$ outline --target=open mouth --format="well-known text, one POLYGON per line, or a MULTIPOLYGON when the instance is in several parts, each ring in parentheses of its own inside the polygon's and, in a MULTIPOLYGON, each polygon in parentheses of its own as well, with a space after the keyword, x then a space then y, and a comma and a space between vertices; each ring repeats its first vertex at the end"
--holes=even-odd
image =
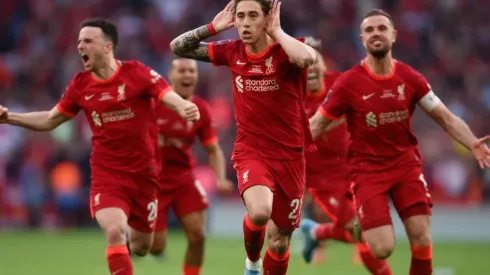
POLYGON ((247 31, 243 31, 242 33, 244 37, 249 37, 253 34, 251 32, 247 31))
POLYGON ((81 57, 84 63, 88 61, 89 60, 89 56, 87 54, 83 54, 82 52, 81 57))
POLYGON ((318 74, 316 73, 309 73, 308 76, 308 80, 317 80, 318 78, 318 74))
POLYGON ((191 87, 193 84, 193 82, 189 81, 185 82, 183 82, 180 84, 184 87, 191 87))

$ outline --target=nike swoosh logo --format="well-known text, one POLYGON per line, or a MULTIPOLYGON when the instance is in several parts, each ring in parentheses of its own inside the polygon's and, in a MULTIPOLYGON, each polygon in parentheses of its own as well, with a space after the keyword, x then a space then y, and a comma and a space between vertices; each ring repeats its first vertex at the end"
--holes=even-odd
POLYGON ((367 100, 368 99, 374 95, 374 93, 372 93, 368 95, 364 95, 362 96, 363 100, 367 100))
POLYGON ((93 95, 87 96, 85 96, 85 100, 87 100, 87 101, 94 97, 95 95, 94 93, 93 95))
POLYGON ((243 65, 247 63, 243 62, 242 63, 239 59, 239 62, 238 60, 236 64, 239 65, 243 65))

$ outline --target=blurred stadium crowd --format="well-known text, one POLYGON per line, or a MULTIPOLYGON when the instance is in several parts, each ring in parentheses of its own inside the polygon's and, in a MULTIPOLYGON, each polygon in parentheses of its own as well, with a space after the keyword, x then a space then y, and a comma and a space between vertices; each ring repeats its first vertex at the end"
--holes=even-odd
MULTIPOLYGON (((282 25, 287 32, 296 36, 312 35, 322 40, 322 50, 330 70, 346 70, 363 57, 363 51, 358 38, 360 16, 372 7, 382 8, 391 13, 399 33, 394 52, 394 57, 414 66, 428 78, 434 90, 454 112, 467 121, 478 136, 490 134, 490 53, 490 1, 463 0, 285 0, 282 9, 282 25)), ((98 16, 111 18, 119 27, 121 41, 117 53, 119 59, 138 59, 161 73, 166 74, 170 58, 169 43, 175 36, 189 29, 208 23, 228 0, 18 0, 3 2, 0 14, 0 103, 13 111, 22 112, 53 108, 71 77, 82 68, 76 48, 79 22, 88 17, 98 16)), ((11 226, 53 226, 60 223, 73 225, 87 223, 89 219, 88 202, 90 139, 90 130, 82 114, 51 133, 35 133, 9 126, 0 126, 0 229, 11 226)), ((425 175, 437 203, 479 204, 490 201, 490 176, 480 170, 469 152, 453 143, 443 131, 418 111, 413 122, 425 160, 425 175)), ((215 68, 207 64, 200 64, 200 78, 198 95, 210 101, 223 148, 227 156, 231 155, 235 131, 231 98, 231 82, 225 69, 215 68)), ((219 35, 218 39, 237 38, 236 33, 232 30, 219 35)), ((198 158, 203 165, 206 160, 205 155, 198 151, 198 158)), ((233 169, 229 163, 229 178, 236 180, 233 169)))

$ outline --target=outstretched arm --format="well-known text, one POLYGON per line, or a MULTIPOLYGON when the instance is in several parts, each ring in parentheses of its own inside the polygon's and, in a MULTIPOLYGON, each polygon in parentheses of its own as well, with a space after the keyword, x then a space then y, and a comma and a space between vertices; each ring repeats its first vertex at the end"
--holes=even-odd
POLYGON ((5 118, 4 123, 17 126, 36 131, 50 131, 54 129, 63 123, 71 119, 71 117, 64 114, 59 111, 57 107, 55 107, 49 111, 34 112, 26 113, 9 113, 5 108, 3 109, 7 111, 3 115, 5 118))
POLYGON ((193 59, 206 62, 211 62, 209 56, 207 43, 203 42, 202 41, 218 33, 226 30, 234 26, 234 1, 230 1, 223 11, 217 14, 212 23, 197 28, 180 35, 171 42, 170 45, 171 50, 177 55, 181 57, 193 59))

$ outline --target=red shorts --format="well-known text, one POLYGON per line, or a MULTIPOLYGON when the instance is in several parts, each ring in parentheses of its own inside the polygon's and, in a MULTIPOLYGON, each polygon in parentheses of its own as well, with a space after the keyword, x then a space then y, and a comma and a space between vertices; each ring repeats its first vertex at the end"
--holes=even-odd
POLYGON ((325 190, 311 189, 309 188, 308 190, 312 196, 315 202, 330 219, 340 227, 343 227, 350 222, 356 218, 356 212, 353 201, 352 196, 348 190, 339 190, 335 191, 325 190))
POLYGON ((113 172, 102 171, 98 171, 92 174, 92 186, 90 192, 90 206, 93 219, 97 211, 106 208, 115 207, 123 210, 128 218, 128 225, 135 230, 146 233, 150 233, 154 231, 158 210, 158 202, 157 198, 158 192, 158 182, 156 174, 154 177, 117 174, 113 172))
POLYGON ((354 182, 352 185, 352 192, 354 196, 354 202, 362 229, 366 230, 386 225, 392 225, 389 208, 389 200, 388 196, 390 196, 397 211, 401 219, 404 220, 412 216, 419 215, 431 215, 432 200, 420 166, 411 166, 392 171, 380 173, 365 173, 354 175, 354 182))
POLYGON ((302 209, 302 202, 305 186, 305 160, 302 158, 295 160, 281 160, 267 159, 256 157, 257 158, 234 157, 234 167, 237 171, 238 185, 241 194, 250 187, 257 185, 264 185, 271 189, 274 195, 271 217, 272 220, 281 230, 294 231, 299 225, 302 209))
POLYGON ((159 205, 158 212, 158 217, 155 231, 159 232, 161 231, 165 231, 167 227, 167 223, 168 213, 171 207, 176 215, 180 218, 191 213, 203 211, 207 209, 209 205, 207 194, 199 181, 192 176, 188 179, 162 183, 163 185, 175 184, 176 188, 169 190, 161 191, 158 200, 159 205))

